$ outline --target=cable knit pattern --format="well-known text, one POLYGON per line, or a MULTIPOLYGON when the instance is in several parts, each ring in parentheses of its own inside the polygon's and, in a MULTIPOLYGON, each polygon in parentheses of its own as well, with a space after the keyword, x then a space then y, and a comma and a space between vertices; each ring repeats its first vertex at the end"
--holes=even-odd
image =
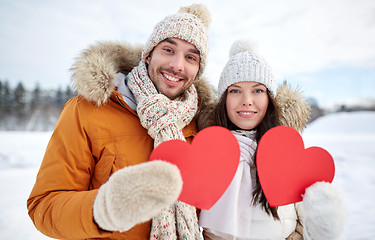
MULTIPOLYGON (((144 61, 140 61, 139 65, 132 70, 128 75, 128 85, 132 92, 137 102, 137 112, 142 126, 148 129, 148 133, 154 140, 155 147, 164 141, 176 139, 186 141, 181 130, 191 122, 197 111, 198 95, 193 84, 182 96, 175 100, 171 100, 164 95, 158 92, 148 75, 144 61)), ((163 211, 157 216, 153 218, 150 239, 199 239, 199 230, 198 221, 196 213, 196 207, 177 201, 163 211)))
POLYGON ((204 71, 208 54, 208 28, 211 22, 211 14, 204 4, 192 4, 192 5, 180 8, 179 12, 175 14, 166 17, 155 26, 154 30, 146 42, 142 52, 142 60, 144 61, 157 44, 168 38, 176 38, 184 40, 197 48, 200 54, 200 68, 196 77, 198 80, 204 71))
POLYGON ((219 80, 218 89, 218 95, 219 99, 229 86, 235 83, 247 81, 251 81, 258 82, 266 86, 270 92, 274 97, 276 94, 276 82, 271 67, 264 58, 257 53, 252 49, 252 45, 248 41, 238 40, 233 43, 231 50, 231 55, 229 60, 225 66, 222 72, 219 80))

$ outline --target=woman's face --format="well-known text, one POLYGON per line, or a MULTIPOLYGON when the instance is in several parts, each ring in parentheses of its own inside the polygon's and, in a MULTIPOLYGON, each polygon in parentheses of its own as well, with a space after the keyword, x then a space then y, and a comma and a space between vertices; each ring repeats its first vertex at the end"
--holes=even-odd
POLYGON ((226 108, 229 120, 238 127, 245 130, 255 129, 262 121, 266 113, 268 106, 269 100, 267 92, 267 88, 261 83, 255 82, 245 81, 247 82, 240 82, 233 84, 228 87, 228 90, 226 102, 226 108))

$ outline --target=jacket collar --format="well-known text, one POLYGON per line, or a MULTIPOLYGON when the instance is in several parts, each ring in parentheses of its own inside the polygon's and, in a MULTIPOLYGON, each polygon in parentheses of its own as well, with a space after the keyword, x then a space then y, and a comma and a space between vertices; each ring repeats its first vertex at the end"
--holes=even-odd
POLYGON ((127 79, 126 75, 120 72, 116 75, 117 87, 117 91, 122 95, 123 99, 125 102, 131 109, 136 110, 137 104, 135 99, 127 84, 127 79))

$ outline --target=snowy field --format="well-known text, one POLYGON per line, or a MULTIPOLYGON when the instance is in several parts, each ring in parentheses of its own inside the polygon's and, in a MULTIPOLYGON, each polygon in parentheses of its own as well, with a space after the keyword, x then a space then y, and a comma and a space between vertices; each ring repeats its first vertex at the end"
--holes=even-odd
MULTIPOLYGON (((343 239, 348 240, 370 240, 375 239, 375 208, 372 204, 375 198, 375 112, 358 112, 354 113, 341 113, 328 115, 315 121, 309 125, 303 134, 306 146, 317 146, 322 147, 329 151, 335 160, 336 174, 333 184, 339 188, 347 206, 347 219, 343 239)), ((49 239, 35 229, 27 214, 26 201, 34 183, 37 172, 47 144, 52 132, 0 132, 0 221, 0 239, 15 239, 30 240, 49 239)))

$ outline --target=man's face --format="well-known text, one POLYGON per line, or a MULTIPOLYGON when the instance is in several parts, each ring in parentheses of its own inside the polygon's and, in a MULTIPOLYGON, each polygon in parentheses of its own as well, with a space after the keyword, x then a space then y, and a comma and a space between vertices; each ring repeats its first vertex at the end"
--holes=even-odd
POLYGON ((183 40, 175 38, 168 38, 157 45, 146 59, 148 66, 148 73, 151 80, 159 91, 170 99, 174 99, 182 94, 187 89, 191 86, 197 75, 200 65, 200 56, 199 52, 195 46, 183 40))

